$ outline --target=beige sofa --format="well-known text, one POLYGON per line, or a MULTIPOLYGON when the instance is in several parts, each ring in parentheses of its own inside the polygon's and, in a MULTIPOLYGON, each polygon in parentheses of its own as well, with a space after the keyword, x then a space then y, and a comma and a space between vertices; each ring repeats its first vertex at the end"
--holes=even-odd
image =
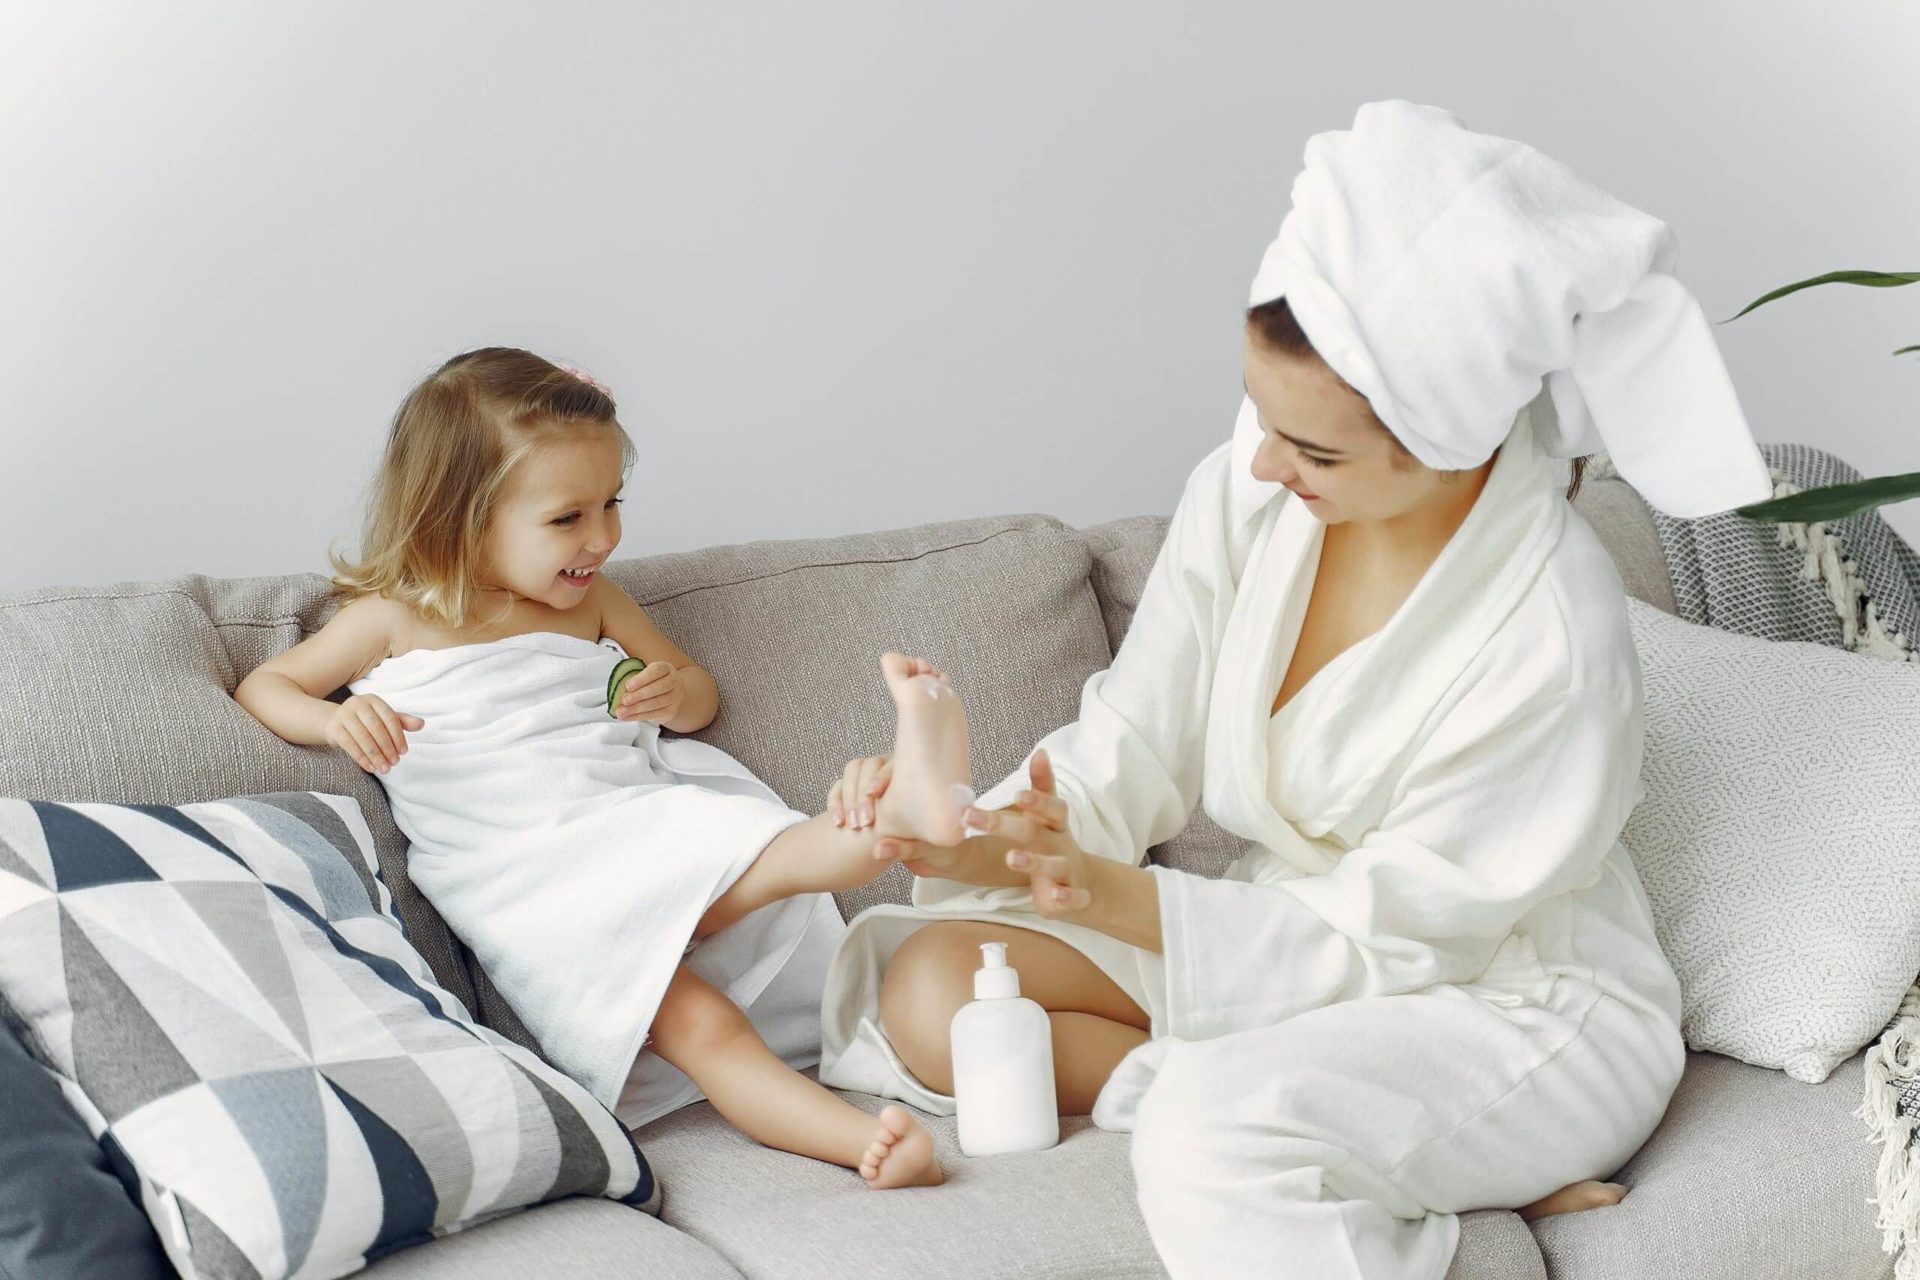
MULTIPOLYGON (((723 705, 704 738, 736 755, 797 807, 815 812, 844 761, 889 747, 891 711, 876 656, 889 647, 927 655, 950 673, 970 708, 977 786, 997 781, 1047 731, 1074 716, 1081 684, 1119 645, 1166 520, 1139 516, 1079 531, 1043 515, 981 519, 823 540, 756 543, 611 563, 608 572, 717 678, 723 705)), ((383 1259, 363 1273, 378 1280, 539 1276, 829 1278, 869 1275, 1111 1277, 1164 1275, 1136 1211, 1126 1138, 1069 1118, 1053 1151, 970 1161, 959 1153, 951 1120, 931 1119, 949 1179, 942 1188, 876 1194, 849 1171, 761 1147, 730 1128, 703 1102, 648 1125, 637 1136, 666 1192, 661 1220, 600 1199, 540 1206, 383 1259)), ((174 580, 33 591, 0 599, 0 703, 9 737, 0 759, 0 794, 70 800, 177 803, 290 788, 350 794, 363 806, 412 940, 444 983, 491 1025, 527 1043, 523 1028, 404 875, 404 845, 377 782, 336 751, 289 747, 231 702, 231 689, 256 664, 316 630, 331 613, 318 574, 263 578, 174 580)), ((1872 1221, 1874 1150, 1853 1111, 1862 1094, 1860 1054, 1816 1087, 1714 1054, 1696 1053, 1659 1131, 1616 1176, 1632 1189, 1622 1205, 1526 1224, 1504 1209, 1465 1214, 1452 1276, 1480 1280, 1630 1280, 1637 1277, 1860 1280, 1893 1274, 1872 1221)), ((1610 546, 1631 593, 1671 611, 1673 599, 1648 511, 1620 480, 1591 483, 1576 504, 1610 546)), ((1163 863, 1216 875, 1239 850, 1200 813, 1182 836, 1152 852, 1163 863)), ((898 867, 872 886, 839 897, 846 916, 878 900, 905 901, 910 877, 898 867)))

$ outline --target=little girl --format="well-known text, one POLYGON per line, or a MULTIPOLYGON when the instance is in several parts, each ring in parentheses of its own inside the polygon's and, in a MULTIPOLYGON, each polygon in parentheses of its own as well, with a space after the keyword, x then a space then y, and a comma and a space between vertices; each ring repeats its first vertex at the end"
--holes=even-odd
POLYGON ((412 390, 396 414, 369 510, 360 563, 333 556, 335 592, 348 600, 318 633, 260 665, 234 691, 238 703, 288 742, 336 746, 379 777, 409 843, 409 876, 467 945, 550 1058, 634 1127, 690 1098, 682 1071, 732 1124, 764 1144, 854 1168, 875 1189, 942 1182, 930 1136, 896 1104, 872 1117, 787 1066, 742 1010, 784 973, 811 1016, 814 1036, 824 962, 845 929, 828 894, 872 881, 888 864, 873 852, 883 834, 957 843, 970 769, 964 713, 942 674, 925 661, 888 653, 881 662, 899 717, 886 797, 844 819, 795 813, 731 756, 691 739, 661 739, 661 727, 688 734, 711 723, 719 701, 713 678, 659 630, 635 601, 598 571, 620 540, 619 495, 635 453, 605 386, 523 350, 491 347, 456 356, 412 390), (610 691, 613 668, 630 655, 646 665, 610 691), (810 955, 818 963, 801 992, 790 972, 810 955), (339 704, 324 699, 344 685, 353 693, 339 704))

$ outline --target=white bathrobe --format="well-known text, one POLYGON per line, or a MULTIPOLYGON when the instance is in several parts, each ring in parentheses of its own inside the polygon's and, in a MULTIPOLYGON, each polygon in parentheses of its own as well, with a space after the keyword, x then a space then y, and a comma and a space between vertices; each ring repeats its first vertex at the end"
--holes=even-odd
MULTIPOLYGON (((396 764, 381 780, 408 846, 409 877, 467 946, 550 1059, 634 1129, 703 1095, 690 1079, 641 1044, 698 920, 780 831, 805 819, 727 753, 693 739, 662 739, 657 723, 615 720, 605 706, 608 679, 625 652, 618 641, 536 631, 489 642, 413 651, 384 660, 349 687, 424 720, 396 764)), ((811 1065, 817 1051, 817 1000, 826 962, 845 929, 830 895, 816 892, 773 903, 700 940, 685 963, 740 1004, 772 1050, 795 1068, 811 1065)))
MULTIPOLYGON (((916 928, 948 918, 988 920, 1056 935, 1080 950, 1150 1013, 1153 1039, 1122 1061, 1096 1103, 1096 1124, 1134 1132, 1133 1162, 1149 1233, 1175 1276, 1442 1277, 1456 1246, 1458 1210, 1524 1204, 1576 1179, 1612 1174, 1657 1125, 1683 1068, 1678 982, 1657 943, 1647 900, 1619 835, 1639 794, 1643 703, 1622 585, 1599 539, 1565 501, 1527 409, 1520 411, 1471 513, 1386 627, 1335 658, 1271 716, 1312 588, 1324 528, 1300 500, 1249 474, 1260 428, 1248 403, 1230 440, 1192 472, 1119 654, 1084 686, 1078 719, 1044 738, 1075 840, 1090 853, 1131 864, 1184 827, 1196 803, 1250 846, 1219 881, 1156 867, 1164 956, 1032 912, 1030 891, 917 879, 911 907, 878 905, 854 919, 827 976, 821 1079, 950 1115, 953 1101, 912 1078, 878 1026, 878 990, 888 956, 916 928)), ((981 798, 982 808, 1003 807, 1028 780, 1024 766, 981 798)))

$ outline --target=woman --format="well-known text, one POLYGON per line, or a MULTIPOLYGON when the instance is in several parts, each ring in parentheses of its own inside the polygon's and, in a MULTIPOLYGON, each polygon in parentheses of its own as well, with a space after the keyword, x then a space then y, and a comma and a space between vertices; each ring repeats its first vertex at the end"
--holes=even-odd
MULTIPOLYGON (((1362 106, 1351 131, 1317 135, 1253 289, 1242 361, 1247 395, 1234 436, 1193 470, 1114 665, 1086 683, 1079 714, 967 814, 982 834, 951 847, 884 841, 917 874, 912 907, 876 906, 853 921, 828 974, 821 1079, 951 1113, 947 1020, 967 997, 980 941, 1006 940, 1025 993, 1051 1011, 1060 1106, 1133 1136, 1132 1159, 1147 1228, 1173 1276, 1255 1275, 1442 1277, 1456 1248, 1458 1211, 1487 1206, 1575 1207, 1642 1144, 1659 1121, 1683 1068, 1678 982, 1658 946, 1647 900, 1619 835, 1640 793, 1641 688, 1620 581, 1600 541, 1568 504, 1550 461, 1606 445, 1621 473, 1662 509, 1692 517, 1767 497, 1771 487, 1698 307, 1673 276, 1668 230, 1521 144, 1467 132, 1449 112, 1395 100, 1362 106), (1220 880, 1138 864, 1146 849, 1176 835, 1198 803, 1250 847, 1220 880)), ((832 802, 846 809, 885 768, 856 761, 832 802)))

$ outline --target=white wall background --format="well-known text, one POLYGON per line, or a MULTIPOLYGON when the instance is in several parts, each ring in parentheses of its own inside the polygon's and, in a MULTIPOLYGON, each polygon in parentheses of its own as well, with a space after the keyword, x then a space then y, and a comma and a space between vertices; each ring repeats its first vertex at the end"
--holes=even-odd
MULTIPOLYGON (((1869 0, 1732 2, 1171 4, 810 0, 806 4, 98 3, 3 0, 0 30, 0 591, 145 578, 324 571, 327 542, 356 547, 361 499, 399 397, 448 354, 502 342, 581 362, 613 385, 644 456, 630 487, 624 556, 739 540, 831 534, 987 513, 1046 511, 1078 524, 1171 507, 1189 466, 1228 432, 1238 399, 1237 334, 1247 280, 1279 220, 1308 134, 1349 125, 1359 102, 1397 96, 1451 107, 1474 129, 1526 140, 1676 229, 1682 275, 1717 320, 1784 282, 1836 268, 1920 269, 1919 6, 1869 0)), ((1920 368, 1889 351, 1920 338, 1920 290, 1825 288, 1795 296, 1717 331, 1756 434, 1828 446, 1870 474, 1920 469, 1920 368)), ((1918 542, 1920 502, 1888 512, 1918 542)))

